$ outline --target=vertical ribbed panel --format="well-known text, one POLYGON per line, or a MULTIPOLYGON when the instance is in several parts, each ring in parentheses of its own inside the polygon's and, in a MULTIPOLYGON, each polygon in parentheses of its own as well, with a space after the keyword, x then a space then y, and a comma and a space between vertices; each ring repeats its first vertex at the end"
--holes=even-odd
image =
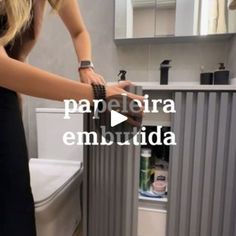
POLYGON ((236 176, 236 93, 230 92, 175 92, 174 97, 176 104, 177 113, 172 118, 172 128, 176 135, 178 145, 171 148, 170 167, 170 178, 168 215, 167 236, 229 236, 236 235, 235 227, 236 211, 236 186, 235 182, 236 176))
MULTIPOLYGON (((138 191, 140 151, 140 147, 131 145, 129 146, 120 146, 116 144, 109 146, 86 146, 84 149, 84 163, 85 167, 84 180, 84 236, 137 236, 138 199, 138 191)), ((91 131, 95 130, 94 121, 91 115, 86 115, 84 119, 85 127, 85 131, 91 131)), ((140 87, 133 87, 128 91, 142 95, 142 91, 140 87)))

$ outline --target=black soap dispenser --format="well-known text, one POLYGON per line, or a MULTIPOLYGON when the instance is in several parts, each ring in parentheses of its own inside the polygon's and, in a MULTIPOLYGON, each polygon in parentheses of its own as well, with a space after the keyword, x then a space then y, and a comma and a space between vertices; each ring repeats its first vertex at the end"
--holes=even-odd
POLYGON ((230 72, 229 70, 226 70, 224 63, 219 63, 219 65, 220 65, 218 70, 214 72, 214 84, 219 85, 225 85, 229 84, 229 80, 230 72))
POLYGON ((162 85, 166 85, 168 84, 169 70, 171 68, 170 64, 171 60, 165 60, 161 63, 160 68, 160 84, 162 85))
POLYGON ((126 76, 127 72, 126 70, 120 70, 119 75, 118 73, 119 80, 117 81, 125 81, 126 80, 126 76))
POLYGON ((214 76, 213 72, 204 72, 204 66, 201 66, 200 82, 201 85, 211 85, 213 84, 213 80, 214 76))

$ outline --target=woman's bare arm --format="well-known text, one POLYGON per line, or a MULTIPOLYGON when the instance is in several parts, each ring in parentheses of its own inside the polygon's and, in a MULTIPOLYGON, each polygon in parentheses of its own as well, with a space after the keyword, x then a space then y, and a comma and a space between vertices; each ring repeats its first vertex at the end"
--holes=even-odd
MULTIPOLYGON (((0 87, 4 87, 17 92, 28 95, 36 97, 54 100, 62 101, 65 99, 73 99, 77 100, 86 99, 92 103, 93 99, 93 91, 91 85, 78 82, 67 79, 60 76, 49 73, 29 65, 10 58, 2 53, 2 49, 0 46, 0 87)), ((106 87, 106 91, 107 97, 125 93, 132 99, 137 99, 143 101, 143 97, 130 93, 125 92, 124 88, 131 85, 130 81, 125 81, 116 85, 108 86, 106 87)))
POLYGON ((65 1, 58 12, 60 16, 68 30, 70 34, 75 47, 75 51, 76 51, 78 57, 78 61, 85 60, 92 60, 91 45, 90 37, 85 25, 78 5, 77 0, 72 0, 68 1, 65 1))
POLYGON ((87 99, 92 102, 93 97, 93 93, 91 85, 81 83, 67 79, 57 75, 52 74, 15 60, 8 57, 3 53, 3 49, 0 48, 0 86, 24 94, 37 97, 54 100, 62 101, 65 99, 76 99, 74 100, 87 99))
MULTIPOLYGON (((77 56, 79 61, 89 60, 90 61, 92 60, 91 43, 90 36, 84 23, 79 6, 77 0, 71 0, 69 1, 64 1, 61 7, 58 12, 61 18, 68 30, 71 36, 77 56)), ((105 82, 104 78, 100 75, 96 73, 96 71, 90 68, 86 68, 86 69, 79 70, 80 78, 82 82, 92 84, 90 83, 101 84, 105 84, 105 82)))

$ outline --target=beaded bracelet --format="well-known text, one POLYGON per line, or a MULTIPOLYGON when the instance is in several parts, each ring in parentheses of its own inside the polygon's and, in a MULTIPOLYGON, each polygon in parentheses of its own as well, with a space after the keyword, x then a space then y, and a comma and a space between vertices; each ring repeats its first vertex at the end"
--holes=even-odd
POLYGON ((104 85, 98 84, 92 84, 93 92, 94 94, 94 98, 97 100, 101 99, 104 100, 106 99, 106 90, 104 85))

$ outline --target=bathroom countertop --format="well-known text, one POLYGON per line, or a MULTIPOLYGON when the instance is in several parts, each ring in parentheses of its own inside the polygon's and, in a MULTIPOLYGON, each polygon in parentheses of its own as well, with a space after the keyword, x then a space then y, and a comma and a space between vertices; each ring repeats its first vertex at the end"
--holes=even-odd
MULTIPOLYGON (((200 85, 199 83, 191 82, 181 82, 171 83, 167 85, 161 85, 157 82, 133 82, 134 84, 138 86, 142 86, 143 90, 147 90, 170 91, 236 91, 236 84, 232 85, 200 85)), ((114 83, 107 83, 110 84, 116 84, 114 83)))

